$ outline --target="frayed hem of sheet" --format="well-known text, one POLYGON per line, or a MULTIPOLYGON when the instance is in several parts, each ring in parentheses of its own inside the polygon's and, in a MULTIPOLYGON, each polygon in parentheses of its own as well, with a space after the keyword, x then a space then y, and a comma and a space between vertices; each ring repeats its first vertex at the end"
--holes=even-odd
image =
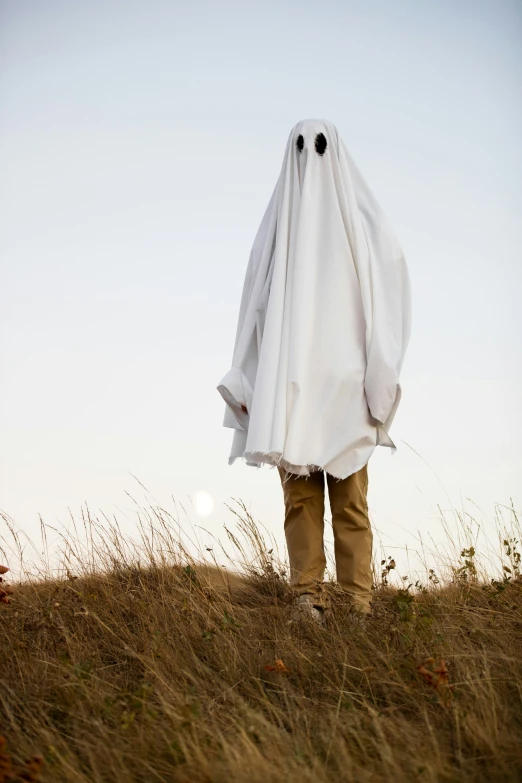
MULTIPOLYGON (((229 457, 228 464, 231 465, 238 459, 242 460, 246 465, 254 467, 258 469, 267 464, 270 468, 277 467, 281 467, 289 474, 300 476, 307 478, 312 472, 321 471, 326 471, 325 467, 320 465, 312 464, 304 466, 297 466, 281 458, 281 453, 277 452, 268 453, 258 452, 246 452, 241 456, 229 457)), ((367 460, 347 475, 352 475, 362 468, 367 464, 367 460)), ((339 481, 343 480, 349 476, 337 476, 329 472, 332 477, 339 481)))
POLYGON ((241 456, 230 457, 228 461, 231 466, 236 460, 240 459, 249 466, 259 468, 266 464, 270 467, 281 467, 287 472, 296 475, 307 476, 312 472, 325 469, 321 466, 313 464, 302 466, 298 466, 293 464, 282 458, 281 453, 277 452, 266 453, 260 452, 246 452, 241 456))

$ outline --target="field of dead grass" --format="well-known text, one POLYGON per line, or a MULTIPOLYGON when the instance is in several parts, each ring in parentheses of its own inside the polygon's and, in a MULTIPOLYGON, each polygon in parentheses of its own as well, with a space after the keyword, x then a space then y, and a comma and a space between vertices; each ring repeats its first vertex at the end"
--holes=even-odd
POLYGON ((242 783, 356 781, 522 781, 522 585, 518 537, 504 539, 505 562, 496 578, 480 578, 475 549, 463 549, 450 579, 440 580, 433 570, 424 584, 392 586, 393 561, 384 561, 375 581, 374 616, 366 629, 350 622, 345 600, 334 584, 327 585, 332 606, 326 628, 290 623, 291 598, 284 567, 277 563, 249 515, 243 518, 235 541, 243 556, 243 573, 239 574, 189 558, 159 510, 151 517, 151 531, 139 548, 129 545, 116 527, 106 528, 84 555, 78 549, 75 569, 69 552, 63 578, 40 577, 9 586, 6 571, 0 590, 0 781, 69 781, 105 783, 242 783))

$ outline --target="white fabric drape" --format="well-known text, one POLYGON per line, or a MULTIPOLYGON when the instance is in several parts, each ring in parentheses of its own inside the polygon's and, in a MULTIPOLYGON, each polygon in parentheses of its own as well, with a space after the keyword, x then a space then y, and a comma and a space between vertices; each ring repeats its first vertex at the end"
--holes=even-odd
POLYGON ((410 333, 411 314, 409 277, 403 254, 389 223, 352 160, 335 126, 328 121, 306 120, 297 124, 290 133, 280 175, 253 244, 244 282, 232 366, 217 387, 226 402, 224 426, 235 429, 229 463, 241 457, 250 465, 277 464, 296 474, 308 475, 310 470, 323 469, 341 480, 364 466, 377 445, 394 447, 388 432, 401 397, 399 376, 410 333), (319 155, 315 145, 318 134, 324 134, 327 148, 319 155), (296 145, 302 136, 302 152, 296 145))

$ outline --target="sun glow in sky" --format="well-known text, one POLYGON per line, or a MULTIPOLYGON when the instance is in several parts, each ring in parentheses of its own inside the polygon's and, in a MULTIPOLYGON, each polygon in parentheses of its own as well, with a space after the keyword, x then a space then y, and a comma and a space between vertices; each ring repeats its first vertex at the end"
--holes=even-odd
POLYGON ((193 501, 196 512, 200 517, 206 517, 210 515, 214 509, 214 500, 208 492, 204 491, 199 491, 195 493, 193 501))

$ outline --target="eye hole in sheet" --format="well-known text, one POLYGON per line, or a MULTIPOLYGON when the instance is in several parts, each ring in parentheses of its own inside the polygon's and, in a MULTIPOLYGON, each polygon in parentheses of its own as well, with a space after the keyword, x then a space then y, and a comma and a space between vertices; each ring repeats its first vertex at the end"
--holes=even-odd
POLYGON ((323 133, 318 133, 315 138, 315 149, 318 155, 322 156, 327 148, 327 142, 326 138, 323 133))

